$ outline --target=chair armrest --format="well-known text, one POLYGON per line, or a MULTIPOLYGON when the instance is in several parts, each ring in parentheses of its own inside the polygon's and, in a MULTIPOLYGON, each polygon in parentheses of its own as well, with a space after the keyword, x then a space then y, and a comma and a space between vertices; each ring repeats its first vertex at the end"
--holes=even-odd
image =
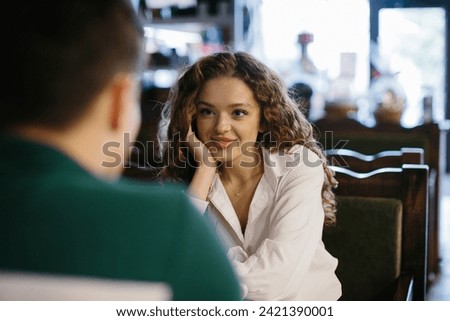
POLYGON ((413 286, 414 284, 413 277, 412 273, 402 273, 397 280, 393 299, 395 301, 412 301, 413 295, 413 286))

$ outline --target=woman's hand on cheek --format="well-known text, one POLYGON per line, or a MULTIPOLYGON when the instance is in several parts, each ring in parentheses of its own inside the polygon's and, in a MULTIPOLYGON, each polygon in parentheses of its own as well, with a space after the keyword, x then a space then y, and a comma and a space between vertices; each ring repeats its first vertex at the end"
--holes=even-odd
POLYGON ((195 198, 206 201, 208 199, 208 195, 213 179, 216 174, 217 163, 208 148, 201 142, 193 131, 191 125, 186 136, 186 143, 188 144, 190 153, 192 154, 198 166, 196 169, 188 188, 188 193, 195 198))
POLYGON ((216 168, 217 167, 217 163, 211 154, 211 153, 205 144, 199 140, 195 133, 193 133, 192 124, 189 128, 186 138, 186 141, 189 147, 190 153, 193 154, 195 160, 199 166, 204 166, 216 168))

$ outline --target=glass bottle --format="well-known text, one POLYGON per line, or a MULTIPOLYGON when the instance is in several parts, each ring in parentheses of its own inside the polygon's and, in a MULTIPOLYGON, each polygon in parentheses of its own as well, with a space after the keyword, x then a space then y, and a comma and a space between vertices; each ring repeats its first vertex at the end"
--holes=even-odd
POLYGON ((319 118, 323 112, 324 100, 324 95, 326 84, 324 73, 319 70, 308 54, 308 45, 314 41, 314 34, 307 32, 303 32, 298 35, 297 43, 300 45, 301 53, 299 61, 292 69, 291 75, 288 78, 287 82, 290 87, 294 97, 300 97, 299 104, 299 108, 303 111, 307 117, 313 120, 319 118), (306 93, 299 91, 299 88, 307 88, 308 92, 306 93))
POLYGON ((356 104, 356 100, 354 86, 355 68, 356 54, 351 52, 341 53, 340 74, 338 77, 330 82, 330 88, 326 95, 325 110, 327 118, 356 118, 358 108, 356 104))
POLYGON ((301 53, 300 64, 303 71, 308 74, 316 74, 318 71, 318 69, 310 58, 308 54, 308 45, 313 42, 314 38, 313 34, 312 33, 308 33, 304 32, 306 33, 300 33, 298 36, 298 42, 300 45, 301 49, 301 53))

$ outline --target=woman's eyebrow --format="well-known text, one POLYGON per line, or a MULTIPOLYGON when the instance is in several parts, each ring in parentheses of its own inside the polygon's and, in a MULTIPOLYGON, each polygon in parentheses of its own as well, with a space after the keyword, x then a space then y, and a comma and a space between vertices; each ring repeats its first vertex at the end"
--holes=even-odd
MULTIPOLYGON (((233 103, 226 106, 229 108, 254 108, 254 106, 250 104, 246 103, 233 103)), ((196 101, 196 105, 203 105, 209 107, 215 107, 215 105, 206 101, 201 100, 197 100, 199 101, 196 101)))
POLYGON ((252 104, 244 103, 234 103, 227 106, 230 108, 243 108, 241 107, 253 108, 254 106, 250 105, 252 104))
POLYGON ((201 100, 197 100, 199 101, 196 101, 196 105, 205 105, 209 107, 214 107, 214 105, 205 101, 201 100))

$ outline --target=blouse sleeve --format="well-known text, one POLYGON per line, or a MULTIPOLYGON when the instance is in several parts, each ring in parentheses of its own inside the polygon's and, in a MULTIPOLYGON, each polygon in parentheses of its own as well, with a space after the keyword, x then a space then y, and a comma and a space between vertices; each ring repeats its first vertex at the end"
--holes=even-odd
POLYGON ((300 165, 281 178, 273 212, 271 214, 270 229, 268 238, 264 240, 254 254, 247 257, 242 255, 243 249, 231 248, 228 253, 232 260, 236 270, 248 291, 246 299, 257 300, 281 300, 295 297, 313 261, 314 256, 322 237, 324 217, 321 193, 324 176, 323 166, 300 165))

